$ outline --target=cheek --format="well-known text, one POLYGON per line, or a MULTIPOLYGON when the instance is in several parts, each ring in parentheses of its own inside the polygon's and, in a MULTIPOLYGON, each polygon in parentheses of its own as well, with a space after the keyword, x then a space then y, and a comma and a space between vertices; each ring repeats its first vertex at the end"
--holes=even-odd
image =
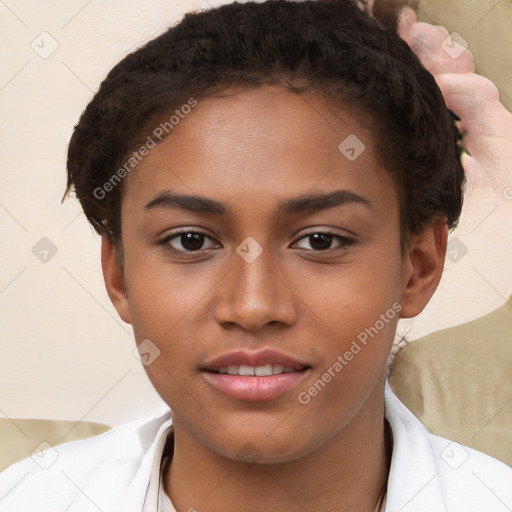
POLYGON ((305 313, 316 326, 317 337, 312 345, 317 347, 319 359, 322 363, 320 374, 331 369, 331 376, 325 375, 326 379, 333 383, 328 385, 330 391, 324 394, 324 400, 347 401, 347 394, 360 394, 362 388, 373 383, 374 376, 381 375, 390 352, 395 335, 400 310, 401 272, 399 244, 395 252, 389 249, 376 247, 357 263, 340 267, 335 275, 327 268, 325 276, 304 274, 301 286, 301 294, 307 306, 305 313), (331 378, 334 372, 337 378, 331 378))
POLYGON ((211 278, 199 265, 170 265, 161 257, 156 257, 147 252, 144 258, 137 259, 133 257, 126 262, 125 271, 131 317, 135 332, 142 336, 147 336, 151 335, 158 339, 165 339, 179 323, 187 322, 190 316, 195 315, 212 288, 211 278))
MULTIPOLYGON (((151 255, 149 250, 145 255, 140 251, 140 259, 133 257, 126 259, 125 272, 132 326, 137 344, 149 339, 158 357, 149 365, 145 365, 144 369, 158 392, 167 399, 176 400, 178 396, 173 399, 167 395, 179 393, 182 377, 195 373, 197 361, 204 352, 203 339, 205 335, 204 326, 207 330, 211 324, 211 307, 207 306, 210 295, 219 276, 219 271, 199 265, 171 265, 163 259, 161 255, 151 255)), ((137 251, 131 253, 136 255, 137 251)))
POLYGON ((297 273, 293 281, 294 290, 317 318, 333 329, 338 334, 343 333, 344 337, 357 335, 357 330, 373 324, 379 317, 399 299, 401 288, 401 270, 399 250, 391 251, 389 247, 381 248, 375 244, 370 250, 362 251, 362 255, 336 267, 326 265, 312 266, 297 273))

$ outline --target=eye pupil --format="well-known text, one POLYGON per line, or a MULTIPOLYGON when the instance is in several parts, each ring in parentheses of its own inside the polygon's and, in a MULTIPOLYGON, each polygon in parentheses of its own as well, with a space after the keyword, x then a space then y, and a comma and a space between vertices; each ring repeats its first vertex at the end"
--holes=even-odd
POLYGON ((332 235, 320 233, 317 233, 310 235, 310 242, 312 247, 317 250, 324 250, 329 249, 332 241, 332 235))
POLYGON ((181 235, 181 243, 184 248, 191 251, 200 250, 204 242, 204 235, 200 233, 185 233, 181 235))
MULTIPOLYGON (((173 246, 172 240, 179 241, 181 248, 175 247, 174 249, 181 253, 188 252, 202 251, 205 240, 208 236, 199 232, 192 231, 174 234, 170 236, 161 243, 163 244, 173 246)), ((344 240, 343 237, 337 236, 330 233, 316 232, 305 236, 303 239, 308 240, 313 251, 326 251, 332 249, 333 238, 341 239, 342 246, 350 245, 350 240, 344 240)))

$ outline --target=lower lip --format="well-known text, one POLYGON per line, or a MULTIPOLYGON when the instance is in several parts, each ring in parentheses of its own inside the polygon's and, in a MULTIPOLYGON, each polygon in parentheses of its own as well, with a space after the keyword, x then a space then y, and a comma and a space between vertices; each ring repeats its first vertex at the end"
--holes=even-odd
POLYGON ((268 376, 246 376, 223 374, 205 371, 202 372, 205 379, 215 388, 231 398, 248 401, 261 401, 273 399, 278 397, 297 386, 311 371, 307 369, 302 371, 268 376))

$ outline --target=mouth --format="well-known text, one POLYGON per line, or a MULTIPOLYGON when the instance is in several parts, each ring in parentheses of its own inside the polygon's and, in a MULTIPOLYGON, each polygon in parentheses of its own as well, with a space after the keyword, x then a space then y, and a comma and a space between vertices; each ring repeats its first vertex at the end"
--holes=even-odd
POLYGON ((237 351, 222 356, 208 363, 201 369, 201 373, 207 382, 216 390, 234 399, 246 401, 259 401, 270 400, 278 397, 297 386, 311 372, 311 366, 283 354, 273 351, 262 351, 255 353, 244 351, 237 351))
POLYGON ((260 377, 285 374, 289 373, 300 372, 311 367, 307 366, 301 366, 297 367, 285 366, 281 364, 268 364, 259 366, 241 365, 230 365, 225 367, 221 367, 217 370, 205 370, 213 373, 244 376, 256 376, 260 377))

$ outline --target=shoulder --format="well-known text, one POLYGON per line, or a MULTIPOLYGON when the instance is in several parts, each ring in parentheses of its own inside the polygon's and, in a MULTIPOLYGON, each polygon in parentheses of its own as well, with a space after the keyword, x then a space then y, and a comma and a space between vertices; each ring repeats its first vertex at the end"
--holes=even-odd
POLYGON ((98 436, 51 447, 37 455, 20 461, 10 466, 0 474, 0 509, 4 512, 22 512, 36 510, 40 512, 47 512, 59 510, 100 510, 104 511, 113 510, 120 498, 119 489, 123 490, 140 480, 149 479, 150 465, 145 473, 141 474, 141 466, 162 429, 171 423, 169 410, 156 415, 114 428, 98 436))
POLYGON ((508 511, 512 509, 512 468, 500 461, 488 455, 458 443, 426 432, 439 473, 439 478, 447 505, 452 507, 447 510, 482 511, 508 511))
POLYGON ((394 442, 388 489, 388 505, 386 510, 400 510, 404 512, 416 512, 436 510, 451 512, 505 512, 512 509, 512 468, 492 457, 458 443, 430 433, 396 396, 387 384, 386 389, 386 416, 391 426, 394 442))

